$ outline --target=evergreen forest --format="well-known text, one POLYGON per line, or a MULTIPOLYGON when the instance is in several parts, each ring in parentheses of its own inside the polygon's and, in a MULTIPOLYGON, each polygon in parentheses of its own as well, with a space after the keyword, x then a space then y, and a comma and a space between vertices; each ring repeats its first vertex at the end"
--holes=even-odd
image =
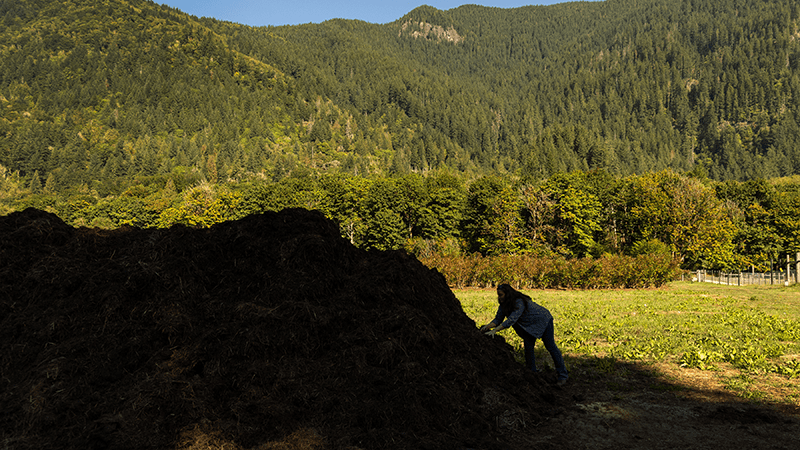
POLYGON ((409 249, 417 254, 548 255, 570 258, 666 253, 678 257, 683 267, 741 270, 800 252, 800 4, 792 0, 607 0, 505 9, 466 5, 445 12, 425 5, 386 25, 347 20, 284 27, 253 27, 195 16, 146 0, 6 0, 0 3, 0 215, 32 207, 54 212, 72 226, 119 227, 205 226, 287 206, 319 209, 339 223, 343 236, 364 249, 409 249))

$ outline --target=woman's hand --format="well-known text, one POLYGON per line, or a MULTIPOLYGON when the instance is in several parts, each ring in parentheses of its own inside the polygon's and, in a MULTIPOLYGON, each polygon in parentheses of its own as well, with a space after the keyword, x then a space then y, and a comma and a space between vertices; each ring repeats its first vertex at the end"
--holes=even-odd
POLYGON ((485 335, 493 337, 495 334, 504 329, 505 328, 503 328, 499 326, 495 327, 494 324, 491 324, 493 328, 492 330, 484 333, 485 335))
POLYGON ((493 323, 495 322, 490 322, 490 323, 485 325, 481 327, 479 331, 481 332, 485 332, 495 327, 496 325, 493 323))

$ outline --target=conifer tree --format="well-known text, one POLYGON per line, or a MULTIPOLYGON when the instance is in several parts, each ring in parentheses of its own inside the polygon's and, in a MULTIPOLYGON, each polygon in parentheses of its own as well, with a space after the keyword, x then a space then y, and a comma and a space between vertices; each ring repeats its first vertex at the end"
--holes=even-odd
POLYGON ((41 180, 37 169, 33 174, 29 183, 29 188, 32 193, 37 194, 42 192, 42 187, 41 180))

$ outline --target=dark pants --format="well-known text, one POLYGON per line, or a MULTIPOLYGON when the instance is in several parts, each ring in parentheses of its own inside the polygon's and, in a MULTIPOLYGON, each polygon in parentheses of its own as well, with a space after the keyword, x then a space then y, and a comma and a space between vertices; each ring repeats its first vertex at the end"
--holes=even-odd
MULTIPOLYGON (((554 362, 557 374, 559 380, 566 380, 569 376, 561 353, 554 340, 554 330, 553 321, 551 318, 541 338, 545 347, 550 354, 554 362)), ((534 350, 537 338, 528 333, 523 330, 514 330, 523 338, 526 366, 532 371, 537 372, 534 350)))

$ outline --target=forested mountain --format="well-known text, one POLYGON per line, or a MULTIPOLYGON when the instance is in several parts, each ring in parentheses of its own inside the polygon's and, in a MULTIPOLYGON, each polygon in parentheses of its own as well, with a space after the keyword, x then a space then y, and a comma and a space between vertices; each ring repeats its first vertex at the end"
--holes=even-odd
POLYGON ((392 23, 379 25, 345 19, 298 26, 256 28, 192 16, 146 0, 5 0, 0 9, 0 215, 31 206, 57 213, 69 224, 108 228, 130 225, 139 227, 206 226, 269 210, 296 207, 319 209, 339 223, 343 235, 359 247, 370 249, 416 248, 415 252, 558 255, 576 257, 669 251, 689 267, 742 268, 800 252, 800 5, 788 0, 615 0, 503 9, 467 5, 444 12, 424 5, 392 23))
POLYGON ((189 16, 177 10, 140 0, 68 1, 10 0, 0 3, 0 165, 32 183, 60 190, 86 184, 102 193, 119 192, 132 178, 163 177, 176 171, 189 179, 236 180, 256 175, 278 180, 297 170, 382 174, 420 172, 443 167, 474 174, 511 172, 535 180, 558 172, 600 168, 622 175, 672 168, 679 171, 705 170, 712 178, 740 180, 800 174, 800 22, 800 6, 790 0, 615 0, 503 9, 467 5, 446 12, 424 6, 387 25, 341 20, 297 26, 255 28, 189 16))

